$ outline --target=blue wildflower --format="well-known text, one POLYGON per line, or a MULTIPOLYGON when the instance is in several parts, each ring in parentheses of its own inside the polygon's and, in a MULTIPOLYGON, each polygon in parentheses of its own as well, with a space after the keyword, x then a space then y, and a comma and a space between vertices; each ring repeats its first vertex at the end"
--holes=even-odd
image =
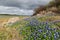
POLYGON ((58 37, 59 37, 59 33, 57 32, 54 34, 58 37))
POLYGON ((46 25, 48 25, 48 22, 46 22, 46 25))
POLYGON ((57 39, 57 37, 54 33, 54 39, 57 39))
POLYGON ((52 29, 48 26, 46 26, 45 29, 50 30, 52 29))
POLYGON ((48 27, 47 30, 51 30, 52 29, 48 27))
POLYGON ((57 29, 56 28, 52 28, 52 31, 56 32, 57 29))
POLYGON ((46 35, 49 35, 49 31, 48 32, 47 30, 46 35))
POLYGON ((37 31, 39 31, 41 34, 42 30, 41 29, 37 31))
POLYGON ((46 34, 42 35, 45 37, 43 38, 46 38, 46 34))
POLYGON ((37 20, 32 20, 28 23, 32 26, 37 26, 41 23, 37 20))
POLYGON ((56 38, 58 37, 54 36, 54 40, 56 40, 56 38))

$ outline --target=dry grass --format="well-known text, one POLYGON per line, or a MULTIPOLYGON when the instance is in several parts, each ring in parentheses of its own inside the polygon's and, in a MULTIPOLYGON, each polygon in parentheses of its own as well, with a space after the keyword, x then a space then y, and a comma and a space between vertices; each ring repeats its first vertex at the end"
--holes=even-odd
POLYGON ((52 16, 45 19, 48 21, 53 21, 60 20, 60 16, 52 16))
POLYGON ((23 39, 21 35, 19 37, 19 33, 15 30, 17 29, 6 27, 8 28, 4 27, 0 27, 0 40, 22 40, 23 39))

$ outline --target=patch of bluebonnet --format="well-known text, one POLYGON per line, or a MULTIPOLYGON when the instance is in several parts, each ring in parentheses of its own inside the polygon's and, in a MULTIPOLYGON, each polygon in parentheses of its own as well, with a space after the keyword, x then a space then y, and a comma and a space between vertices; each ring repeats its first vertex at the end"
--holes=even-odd
POLYGON ((59 34, 55 33, 54 34, 54 39, 56 40, 59 36, 59 34))
POLYGON ((52 28, 50 24, 48 23, 50 22, 39 22, 39 21, 35 19, 31 19, 33 20, 29 21, 29 23, 27 24, 28 25, 23 28, 25 29, 26 27, 26 30, 22 31, 23 33, 25 31, 27 33, 25 34, 26 36, 27 37, 26 40, 56 40, 60 39, 60 30, 56 28, 52 28), (29 32, 29 35, 26 34, 28 34, 29 32), (28 29, 28 33, 27 31, 28 29), (59 30, 59 31, 58 32, 58 30, 59 30))
POLYGON ((41 29, 37 31, 39 31, 41 34, 42 30, 43 29, 41 29))
POLYGON ((32 26, 36 26, 40 25, 40 22, 38 20, 34 19, 32 19, 32 21, 31 19, 27 25, 32 26))

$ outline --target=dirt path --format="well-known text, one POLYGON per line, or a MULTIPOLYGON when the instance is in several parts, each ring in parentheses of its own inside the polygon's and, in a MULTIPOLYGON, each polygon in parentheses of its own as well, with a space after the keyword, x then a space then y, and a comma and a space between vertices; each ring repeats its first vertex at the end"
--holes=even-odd
POLYGON ((0 18, 0 26, 2 26, 8 24, 12 24, 18 21, 20 21, 26 18, 29 18, 27 17, 12 17, 10 18, 0 18))

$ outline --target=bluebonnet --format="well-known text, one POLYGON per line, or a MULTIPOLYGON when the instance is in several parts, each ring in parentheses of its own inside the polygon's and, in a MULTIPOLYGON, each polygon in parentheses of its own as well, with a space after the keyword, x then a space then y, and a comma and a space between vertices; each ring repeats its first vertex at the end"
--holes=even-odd
POLYGON ((48 22, 46 22, 46 25, 48 25, 48 22))
POLYGON ((45 37, 43 38, 46 38, 46 34, 42 35, 45 37))
POLYGON ((45 24, 46 26, 44 27, 48 28, 49 26, 47 21, 45 24))
MULTIPOLYGON (((58 31, 57 30, 59 29, 55 28, 51 28, 50 24, 47 22, 40 22, 37 20, 34 19, 32 20, 28 23, 28 27, 30 27, 29 31, 30 29, 31 31, 29 36, 32 37, 32 39, 30 38, 28 39, 32 40, 36 40, 40 39, 41 40, 46 39, 47 36, 48 38, 48 40, 51 38, 52 40, 52 38, 57 39, 58 39, 60 35, 58 31), (30 35, 31 35, 32 36, 30 36, 30 35)), ((29 33, 27 32, 26 32, 27 34, 29 33)), ((27 37, 28 37, 28 36, 27 35, 27 37)))
POLYGON ((50 31, 51 29, 48 24, 47 26, 46 24, 45 29, 46 29, 50 31))
POLYGON ((53 31, 57 29, 56 28, 52 28, 53 31))
POLYGON ((29 24, 31 26, 37 26, 41 23, 37 20, 34 19, 30 21, 29 24))
POLYGON ((55 34, 54 36, 54 40, 57 40, 57 36, 55 34))
POLYGON ((59 37, 59 33, 57 32, 54 34, 58 37, 59 37))
POLYGON ((57 28, 52 28, 52 31, 56 32, 57 28))
POLYGON ((41 29, 37 31, 41 33, 43 31, 41 29))
POLYGON ((49 35, 49 32, 47 30, 46 35, 49 35))
POLYGON ((51 30, 51 28, 47 26, 46 27, 47 30, 51 30))

